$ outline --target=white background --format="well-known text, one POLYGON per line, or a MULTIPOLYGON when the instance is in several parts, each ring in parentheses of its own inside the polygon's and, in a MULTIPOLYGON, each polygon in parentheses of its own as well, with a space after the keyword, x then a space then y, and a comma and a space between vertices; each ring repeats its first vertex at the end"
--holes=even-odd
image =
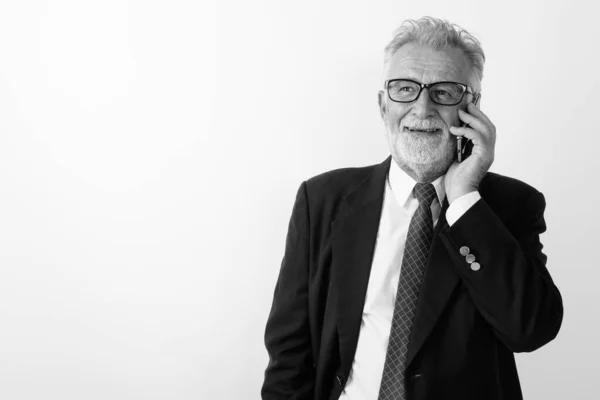
POLYGON ((529 182, 546 195, 548 232, 542 236, 550 271, 564 298, 565 318, 558 339, 534 353, 517 355, 525 399, 595 399, 599 369, 598 270, 595 254, 600 195, 595 186, 600 165, 598 154, 599 63, 597 11, 579 1, 499 2, 463 1, 303 1, 164 1, 1 0, 0 15, 0 398, 9 400, 34 399, 258 399, 267 360, 262 337, 283 252, 287 226, 296 191, 302 180, 333 168, 380 163, 388 154, 376 101, 381 82, 382 51, 401 20, 429 15, 450 19, 480 38, 487 56, 481 107, 497 126, 497 156, 491 170, 529 182))

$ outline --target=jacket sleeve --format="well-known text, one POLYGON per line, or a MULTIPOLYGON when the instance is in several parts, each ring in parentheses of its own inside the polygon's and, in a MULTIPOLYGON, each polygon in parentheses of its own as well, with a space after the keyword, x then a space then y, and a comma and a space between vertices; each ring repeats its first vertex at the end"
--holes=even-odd
POLYGON ((314 375, 308 314, 309 229, 308 203, 306 189, 306 182, 303 182, 298 191, 289 224, 284 255, 274 293, 274 297, 265 332, 265 343, 269 356, 269 362, 265 372, 265 377, 261 392, 263 400, 291 400, 312 399, 314 387, 314 375))
POLYGON ((543 214, 545 207, 544 195, 534 190, 506 225, 511 227, 510 231, 484 200, 480 199, 451 227, 442 233, 442 240, 450 253, 455 267, 467 288, 472 299, 479 312, 495 331, 497 337, 513 352, 527 352, 535 350, 555 338, 561 326, 563 315, 562 298, 545 265, 547 260, 538 236, 546 230, 543 214), (462 246, 467 246, 481 267, 476 271, 472 270, 466 260, 459 252, 462 246))

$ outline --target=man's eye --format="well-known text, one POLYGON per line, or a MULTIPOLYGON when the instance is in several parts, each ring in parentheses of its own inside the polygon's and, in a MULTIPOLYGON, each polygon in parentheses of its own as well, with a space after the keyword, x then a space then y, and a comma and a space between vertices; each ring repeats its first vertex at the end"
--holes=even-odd
POLYGON ((443 90, 438 90, 434 93, 438 96, 445 97, 450 96, 450 93, 447 92, 443 90))
POLYGON ((404 91, 409 92, 414 90, 414 88, 406 86, 405 87, 401 87, 397 90, 402 91, 404 91))

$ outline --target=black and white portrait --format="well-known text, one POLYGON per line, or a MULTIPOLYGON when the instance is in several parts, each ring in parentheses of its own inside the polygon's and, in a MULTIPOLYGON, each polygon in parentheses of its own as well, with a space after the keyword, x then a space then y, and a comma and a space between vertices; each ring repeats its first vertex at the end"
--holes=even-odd
POLYGON ((599 196, 594 177, 600 169, 595 122, 599 98, 596 8, 590 3, 564 1, 486 3, 462 0, 452 2, 244 1, 27 0, 0 3, 0 398, 11 400, 197 399, 238 400, 595 399, 599 351, 598 280, 594 257, 599 196))

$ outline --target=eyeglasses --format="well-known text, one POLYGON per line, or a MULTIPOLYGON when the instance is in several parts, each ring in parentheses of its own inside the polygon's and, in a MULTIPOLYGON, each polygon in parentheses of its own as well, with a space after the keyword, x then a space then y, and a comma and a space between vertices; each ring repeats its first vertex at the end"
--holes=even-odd
POLYGON ((407 79, 393 79, 384 81, 384 89, 387 90, 390 100, 401 103, 408 103, 418 99, 423 89, 427 87, 430 98, 435 104, 451 106, 459 104, 463 99, 465 92, 477 97, 479 96, 469 90, 468 86, 457 82, 438 82, 429 84, 425 84, 407 79))

